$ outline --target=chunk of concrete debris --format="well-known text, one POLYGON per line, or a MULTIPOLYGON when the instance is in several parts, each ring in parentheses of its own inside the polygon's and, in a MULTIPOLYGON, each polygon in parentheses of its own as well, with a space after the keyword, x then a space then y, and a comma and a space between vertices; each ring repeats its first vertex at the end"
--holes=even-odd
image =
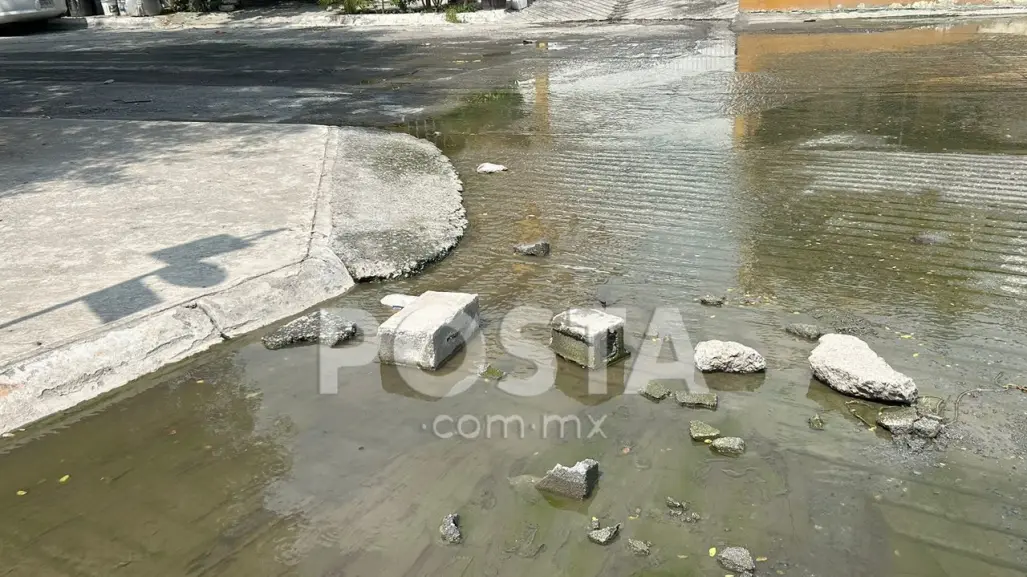
POLYGON ((699 300, 701 305, 719 307, 726 303, 726 298, 722 296, 718 296, 707 294, 702 296, 699 300))
POLYGON ((642 396, 655 402, 658 402, 668 397, 672 392, 665 386, 657 381, 652 381, 643 387, 640 393, 642 396))
POLYGON ((721 434, 720 430, 704 422, 695 420, 689 422, 689 434, 693 440, 698 441, 712 440, 718 438, 721 434))
POLYGON ((589 540, 597 544, 606 545, 613 541, 619 532, 621 524, 618 524, 604 528, 590 531, 588 535, 589 540))
POLYGON ((720 454, 728 456, 739 456, 745 453, 745 444, 744 440, 738 437, 723 437, 713 440, 710 446, 712 450, 720 454))
POLYGON ((736 342, 728 341, 711 340, 701 342, 696 345, 694 357, 696 368, 703 372, 755 373, 766 369, 766 361, 760 353, 749 347, 736 342))
POLYGON ((691 393, 684 391, 677 391, 675 394, 675 400, 679 405, 690 408, 703 408, 711 410, 716 410, 718 405, 718 396, 714 393, 691 393))
POLYGON ((944 427, 942 421, 934 417, 926 416, 918 419, 913 423, 911 431, 913 435, 923 438, 935 438, 940 434, 944 427))
POLYGON ((910 404, 916 400, 918 394, 916 385, 912 379, 894 370, 862 340, 851 335, 829 334, 821 337, 808 359, 815 377, 832 388, 844 394, 877 401, 910 404))
POLYGON ((550 255, 550 243, 546 240, 538 240, 538 241, 516 245, 513 248, 515 253, 526 256, 544 257, 550 255))
POLYGON ((726 547, 717 554, 716 559, 725 570, 738 572, 742 573, 755 571, 755 562, 749 550, 742 547, 726 547))
POLYGON ((379 326, 379 359, 384 364, 413 366, 428 370, 436 370, 466 344, 477 331, 479 324, 479 303, 477 294, 428 291, 379 326))
POLYGON ((648 556, 651 551, 651 543, 644 541, 632 539, 628 539, 627 542, 629 548, 634 555, 639 556, 648 556))
POLYGON ((669 496, 667 496, 665 500, 666 506, 670 509, 675 510, 679 510, 684 511, 687 507, 687 503, 681 502, 669 496))
POLYGON ((597 369, 628 356, 624 346, 624 319, 595 309, 571 309, 553 317, 550 324, 551 332, 550 347, 555 353, 568 360, 590 369, 597 369))
POLYGON ((289 322, 262 339, 264 346, 268 349, 274 350, 293 345, 319 343, 326 346, 335 346, 351 338, 356 334, 357 328, 355 324, 327 311, 320 310, 289 322))
POLYGON ((398 294, 389 294, 382 298, 380 303, 385 306, 397 310, 403 309, 416 301, 418 297, 410 295, 398 294))
POLYGON ((819 414, 814 414, 813 416, 809 417, 808 422, 809 427, 814 430, 823 430, 826 426, 825 422, 819 414))
POLYGON ((800 338, 811 341, 817 341, 824 333, 818 326, 810 324, 798 323, 786 325, 785 330, 787 333, 800 338))
POLYGON ((577 462, 573 467, 568 467, 558 464, 545 475, 535 486, 538 490, 577 500, 585 500, 590 496, 599 477, 599 463, 591 458, 577 462))
POLYGON ((505 171, 507 170, 507 167, 503 165, 486 162, 478 165, 475 172, 482 173, 495 173, 505 171))
POLYGON ((916 409, 912 407, 902 407, 894 409, 887 409, 879 413, 876 420, 877 425, 895 434, 907 433, 911 431, 914 423, 919 418, 916 409))
POLYGON ((454 512, 445 516, 439 529, 443 541, 452 544, 459 544, 462 540, 462 535, 458 525, 459 523, 459 515, 454 512))

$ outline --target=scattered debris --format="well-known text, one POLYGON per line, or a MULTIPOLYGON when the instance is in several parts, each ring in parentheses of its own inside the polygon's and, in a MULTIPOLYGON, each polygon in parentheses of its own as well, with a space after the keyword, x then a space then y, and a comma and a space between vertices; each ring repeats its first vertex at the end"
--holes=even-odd
POLYGON ((553 317, 550 323, 551 334, 550 347, 559 356, 590 369, 597 369, 617 361, 628 355, 624 345, 624 319, 596 309, 570 309, 553 317))
POLYGON ((682 511, 687 509, 687 503, 678 501, 668 495, 665 500, 666 505, 669 509, 682 511))
POLYGON ((437 370, 469 341, 479 329, 479 300, 477 294, 449 292, 426 291, 412 303, 394 314, 378 327, 379 360, 382 364, 410 366, 432 371, 437 370))
POLYGON ((712 440, 718 438, 721 434, 720 430, 704 422, 695 420, 689 422, 689 434, 693 440, 698 441, 712 440))
POLYGON ((550 243, 546 240, 542 239, 531 243, 527 243, 516 245, 512 248, 515 252, 521 255, 542 257, 550 255, 550 243))
POLYGON ((685 512, 682 516, 682 520, 687 523, 692 524, 697 522, 701 520, 701 516, 697 513, 693 512, 685 512))
POLYGON ((462 535, 458 526, 459 521, 459 517, 457 513, 452 513, 445 516, 439 529, 443 541, 453 544, 459 544, 462 540, 462 535))
POLYGON ((785 330, 787 333, 800 338, 811 341, 817 341, 824 333, 818 326, 810 324, 798 323, 786 325, 785 330))
POLYGON ((816 430, 823 430, 825 427, 825 422, 819 414, 814 414, 813 416, 809 417, 808 422, 810 428, 816 430))
POLYGON ((382 298, 380 303, 385 306, 397 310, 403 309, 416 301, 418 297, 409 295, 399 294, 389 294, 382 298))
POLYGON ((599 463, 591 458, 577 462, 573 467, 568 467, 558 464, 545 475, 535 486, 538 490, 578 500, 585 500, 590 496, 599 477, 599 463))
POLYGON ((482 173, 495 173, 505 171, 507 171, 507 167, 503 165, 485 162, 478 165, 475 172, 482 173))
POLYGON ((766 362, 762 355, 755 350, 739 343, 731 341, 710 340, 701 342, 696 345, 694 357, 696 368, 703 372, 755 373, 766 369, 766 362))
POLYGON ((702 305, 706 306, 710 306, 719 307, 725 304, 727 300, 725 296, 718 296, 707 294, 700 297, 699 301, 702 305))
POLYGON ((289 322, 262 339, 264 346, 271 351, 293 345, 319 343, 325 346, 335 346, 353 337, 356 333, 357 328, 354 323, 346 320, 331 312, 320 310, 289 322))
POLYGON ((589 529, 592 531, 600 529, 600 522, 598 518, 596 517, 592 517, 590 523, 589 529))
POLYGON ((629 548, 635 556, 649 556, 651 549, 651 544, 650 542, 632 539, 628 539, 627 542, 629 548))
POLYGON ((926 416, 918 419, 914 422, 911 431, 913 435, 923 438, 932 439, 937 437, 942 431, 944 426, 940 419, 930 416, 926 416))
POLYGON ((488 380, 492 380, 499 381, 507 374, 503 371, 488 363, 479 373, 480 376, 488 380))
POLYGON ((898 434, 911 432, 914 424, 918 420, 918 415, 916 409, 912 407, 901 407, 899 408, 882 410, 878 415, 876 420, 876 424, 894 434, 898 434))
POLYGON ((716 410, 718 405, 718 397, 716 393, 691 393, 684 391, 677 391, 675 394, 675 400, 679 405, 690 408, 703 408, 711 410, 716 410))
POLYGON ((745 444, 744 440, 738 437, 722 437, 712 441, 711 446, 712 450, 723 455, 732 456, 739 456, 745 453, 745 444))
POLYGON ((916 385, 911 378, 896 371, 870 348, 865 342, 854 336, 834 334, 821 336, 819 343, 808 358, 815 377, 837 391, 852 396, 878 401, 910 404, 916 400, 918 394, 916 385))
POLYGON ((588 538, 594 543, 602 545, 606 545, 613 541, 619 532, 621 524, 619 524, 604 528, 590 531, 588 534, 588 538))
POLYGON ((755 563, 751 554, 747 549, 740 547, 727 547, 716 556, 717 561, 724 569, 743 573, 755 571, 755 563))
POLYGON ((642 396, 655 402, 658 402, 668 397, 672 392, 665 386, 657 381, 651 381, 639 392, 642 396))

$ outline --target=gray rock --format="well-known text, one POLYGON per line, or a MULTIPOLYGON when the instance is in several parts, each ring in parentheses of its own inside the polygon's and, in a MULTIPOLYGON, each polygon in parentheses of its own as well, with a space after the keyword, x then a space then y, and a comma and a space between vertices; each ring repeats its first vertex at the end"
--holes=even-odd
POLYGON ((689 422, 689 432, 692 439, 698 441, 712 440, 720 437, 721 431, 704 422, 695 420, 689 422))
POLYGON ((679 405, 690 408, 703 408, 711 410, 716 410, 718 403, 718 396, 714 393, 691 393, 683 391, 677 391, 675 394, 675 400, 679 405))
POLYGON ((726 303, 726 298, 722 296, 718 296, 707 294, 702 296, 699 300, 702 305, 709 306, 714 306, 719 307, 726 303))
POLYGON ((718 553, 716 558, 719 564, 725 569, 729 571, 740 572, 751 572, 755 571, 755 563, 751 554, 747 549, 740 547, 727 547, 718 553))
POLYGON ((262 339, 264 346, 268 349, 274 350, 293 345, 319 343, 326 346, 335 346, 353 337, 356 333, 356 325, 328 311, 320 310, 289 322, 262 339))
POLYGON ((479 307, 478 294, 426 291, 415 300, 381 324, 378 331, 379 341, 379 359, 382 364, 413 366, 428 370, 436 370, 466 344, 479 329, 479 307))
POLYGON ((687 503, 681 502, 669 496, 665 500, 667 507, 673 510, 684 511, 687 507, 687 503))
POLYGON ((629 548, 635 556, 649 556, 651 549, 651 543, 644 541, 632 539, 628 539, 627 542, 629 548))
POLYGON ((942 418, 942 410, 944 402, 944 399, 934 396, 919 396, 914 406, 916 407, 918 415, 922 417, 929 416, 938 418, 942 418))
POLYGON ((766 370, 766 362, 762 355, 755 350, 739 343, 730 341, 709 340, 701 342, 696 345, 694 357, 696 368, 703 372, 754 373, 766 370))
POLYGON ((590 496, 599 476, 599 463, 591 458, 577 462, 573 467, 568 467, 558 464, 545 475, 535 486, 538 490, 577 500, 585 500, 590 496))
POLYGON ((617 524, 609 527, 590 531, 587 537, 593 542, 602 545, 606 545, 613 541, 619 532, 621 524, 617 524))
POLYGON ((542 257, 550 255, 550 243, 546 240, 539 240, 534 242, 516 245, 514 247, 514 251, 518 254, 526 256, 533 256, 542 257))
POLYGON ((718 453, 729 456, 739 456, 745 453, 745 443, 743 439, 736 437, 723 437, 714 440, 711 444, 711 449, 718 453))
POLYGON ((669 396, 671 392, 667 387, 656 381, 650 381, 640 392, 641 395, 653 401, 658 402, 669 396))
POLYGON ((821 337, 824 333, 818 326, 810 324, 794 323, 786 326, 785 330, 787 333, 809 341, 815 341, 821 337))
POLYGON ((931 417, 921 417, 914 422, 911 431, 913 435, 923 438, 935 438, 940 434, 944 427, 943 423, 939 419, 931 417))
POLYGON ((823 430, 826 425, 823 419, 819 414, 815 414, 808 419, 808 423, 810 428, 816 430, 823 430))
POLYGON ((918 394, 916 386, 912 379, 894 370, 863 341, 855 336, 833 334, 829 334, 821 337, 808 359, 815 377, 837 391, 848 395, 878 401, 909 404, 915 401, 918 394))
POLYGON ((460 543, 462 540, 462 535, 458 526, 459 522, 459 515, 455 513, 448 514, 450 515, 445 516, 439 529, 442 538, 444 542, 454 544, 460 543))
POLYGON ((597 369, 617 361, 628 355, 624 345, 624 319, 596 309, 571 309, 553 317, 550 323, 551 334, 550 347, 555 353, 564 358, 589 369, 597 369))
POLYGON ((910 432, 913 428, 914 423, 919 418, 916 409, 912 407, 902 407, 895 409, 887 409, 879 413, 876 421, 878 425, 890 432, 897 434, 910 432))
POLYGON ((698 513, 692 512, 685 512, 682 516, 682 520, 687 523, 695 523, 700 521, 701 517, 698 513))

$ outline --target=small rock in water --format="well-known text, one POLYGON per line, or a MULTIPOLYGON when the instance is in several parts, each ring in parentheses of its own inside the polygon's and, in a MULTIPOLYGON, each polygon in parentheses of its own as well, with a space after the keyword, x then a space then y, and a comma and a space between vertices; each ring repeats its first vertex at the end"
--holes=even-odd
POLYGON ((655 402, 659 402, 669 396, 671 392, 667 387, 656 381, 650 381, 639 393, 646 398, 655 402))
POLYGON ((356 332, 356 325, 332 313, 325 311, 317 311, 294 320, 261 339, 267 349, 274 350, 283 348, 289 345, 319 343, 326 346, 335 346, 354 336, 356 332))
POLYGON ((785 331, 791 335, 811 341, 815 341, 821 337, 824 333, 818 326, 810 324, 794 323, 786 326, 785 331))
POLYGON ((755 373, 766 369, 766 361, 760 353, 751 348, 736 342, 728 341, 711 340, 701 342, 696 345, 694 357, 696 368, 703 372, 755 373))
POLYGON ((911 378, 896 371, 870 348, 864 341, 854 336, 835 334, 828 334, 820 338, 819 343, 810 354, 809 362, 814 375, 817 379, 843 394, 878 401, 911 404, 916 400, 918 394, 916 385, 911 378))
POLYGON ((701 516, 694 512, 687 512, 682 515, 682 520, 687 523, 695 523, 701 520, 701 516))
POLYGON ((508 169, 503 165, 486 162, 478 165, 476 169, 477 173, 495 173, 505 171, 508 169))
POLYGON ((739 456, 745 453, 745 443, 743 439, 736 437, 723 437, 714 440, 711 444, 711 449, 718 453, 729 456, 739 456))
POLYGON ((751 554, 747 549, 740 547, 728 547, 719 552, 716 557, 719 564, 726 570, 744 573, 755 571, 755 563, 751 554))
POLYGON ((462 535, 458 527, 459 517, 457 513, 452 513, 444 517, 439 529, 442 538, 446 543, 456 544, 462 542, 462 535))
POLYGON ((546 240, 539 240, 534 242, 516 245, 513 247, 515 252, 521 255, 542 257, 550 255, 550 243, 546 240))
POLYGON ((707 294, 702 296, 699 300, 702 305, 719 307, 726 303, 726 298, 722 296, 718 296, 707 294))
POLYGON ((906 433, 910 432, 913 428, 914 423, 918 418, 916 409, 912 407, 902 407, 897 409, 884 410, 877 416, 876 423, 883 428, 895 434, 906 433))
POLYGON ((808 419, 808 423, 810 428, 816 430, 823 430, 825 427, 825 422, 819 414, 815 414, 808 419))
POLYGON ((500 380, 507 375, 506 373, 490 364, 484 367, 480 372, 479 375, 486 379, 491 380, 500 380))
POLYGON ((691 393, 683 391, 679 391, 675 393, 675 400, 679 405, 690 408, 703 408, 712 410, 716 410, 718 403, 718 396, 714 393, 691 393))
POLYGON ((417 300, 418 297, 400 294, 388 294, 380 300, 381 304, 396 310, 402 309, 408 306, 412 303, 417 300))
POLYGON ((621 526, 619 523, 609 527, 590 531, 588 534, 588 538, 593 542, 602 545, 606 545, 613 541, 619 532, 621 526))
POLYGON ((922 396, 917 399, 915 405, 918 415, 922 417, 935 417, 940 419, 942 416, 942 408, 944 403, 944 399, 934 396, 922 396))
POLYGON ((943 423, 939 419, 931 417, 921 417, 914 422, 912 426, 912 434, 922 438, 935 438, 940 434, 944 427, 943 423))
POLYGON ((568 467, 558 464, 545 475, 534 487, 539 490, 578 500, 584 500, 589 497, 599 477, 599 463, 591 458, 577 462, 573 467, 568 467))
POLYGON ((687 508, 687 504, 679 501, 669 496, 667 496, 665 501, 668 508, 674 510, 678 510, 682 511, 687 508))
POLYGON ((720 430, 704 422, 695 420, 689 422, 689 432, 692 439, 696 441, 702 441, 715 439, 719 437, 721 433, 720 430))
POLYGON ((633 539, 627 539, 628 546, 632 553, 638 556, 648 556, 650 552, 651 543, 633 539))

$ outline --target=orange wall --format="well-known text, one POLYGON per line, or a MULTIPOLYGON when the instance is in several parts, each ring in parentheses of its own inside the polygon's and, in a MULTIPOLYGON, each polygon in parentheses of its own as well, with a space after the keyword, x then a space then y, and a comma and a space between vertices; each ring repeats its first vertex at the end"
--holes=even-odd
MULTIPOLYGON (((804 11, 822 11, 838 9, 840 7, 844 9, 855 9, 861 4, 867 7, 878 7, 883 8, 889 6, 897 1, 904 5, 912 4, 914 0, 740 0, 740 11, 746 12, 799 10, 804 11)), ((995 4, 988 0, 962 0, 959 4, 969 4, 992 5, 995 4)))

